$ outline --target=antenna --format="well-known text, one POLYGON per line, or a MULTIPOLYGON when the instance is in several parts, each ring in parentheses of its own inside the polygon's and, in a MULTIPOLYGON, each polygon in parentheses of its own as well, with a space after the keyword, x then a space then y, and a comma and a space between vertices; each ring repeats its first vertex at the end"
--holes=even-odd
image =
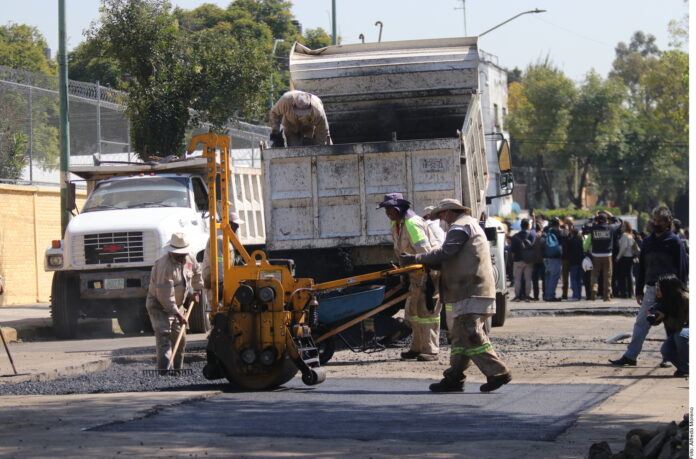
POLYGON ((458 10, 460 9, 463 10, 463 14, 464 32, 464 36, 468 36, 467 30, 466 13, 466 0, 460 0, 462 5, 461 7, 456 7, 453 9, 458 10))

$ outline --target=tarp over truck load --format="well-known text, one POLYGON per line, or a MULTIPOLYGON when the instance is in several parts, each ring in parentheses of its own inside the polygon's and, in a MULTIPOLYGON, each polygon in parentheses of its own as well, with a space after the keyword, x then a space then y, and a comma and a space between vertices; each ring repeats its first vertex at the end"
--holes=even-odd
POLYGON ((390 141, 394 132, 398 140, 426 139, 456 137, 457 130, 461 130, 472 97, 479 89, 478 67, 479 59, 476 37, 455 38, 341 45, 312 50, 298 43, 294 45, 290 55, 291 84, 293 88, 318 95, 323 101, 334 143, 390 141))

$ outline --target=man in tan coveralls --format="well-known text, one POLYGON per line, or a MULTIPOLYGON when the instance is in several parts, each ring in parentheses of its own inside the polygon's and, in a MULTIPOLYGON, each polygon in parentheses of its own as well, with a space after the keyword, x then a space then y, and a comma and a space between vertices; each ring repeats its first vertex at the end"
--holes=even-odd
MULTIPOLYGON (((440 318, 441 305, 439 301, 432 312, 427 309, 425 294, 425 280, 423 272, 409 274, 409 296, 406 301, 405 312, 405 318, 412 330, 412 341, 410 350, 400 353, 403 360, 414 359, 421 361, 436 361, 439 350, 440 318)), ((401 193, 390 193, 385 195, 383 202, 379 204, 379 208, 384 207, 387 215, 391 222, 395 253, 397 257, 402 253, 415 254, 423 254, 432 250, 432 244, 428 236, 427 223, 410 209, 410 202, 404 199, 401 193)))
MULTIPOLYGON (((203 282, 199 265, 189 252, 189 244, 184 233, 174 233, 168 244, 168 253, 159 258, 155 263, 152 269, 146 302, 146 307, 151 320, 156 340, 157 369, 166 371, 168 362, 172 354, 174 345, 182 326, 188 326, 187 322, 183 315, 185 301, 195 295, 193 291, 200 291, 203 287, 203 282)), ((173 362, 173 369, 181 369, 183 362, 186 339, 185 332, 173 362)))
POLYGON ((430 214, 444 220, 449 226, 443 246, 431 252, 412 255, 403 255, 399 258, 402 264, 421 264, 441 267, 440 286, 441 301, 444 302, 452 342, 450 364, 441 381, 430 386, 432 392, 463 392, 465 370, 474 362, 487 378, 487 382, 479 387, 482 392, 490 392, 511 381, 510 369, 497 356, 484 329, 484 320, 495 313, 495 286, 488 241, 478 221, 471 216, 471 210, 455 199, 444 199, 430 214))
POLYGON ((288 146, 317 145, 326 145, 331 143, 328 123, 322 102, 318 96, 298 90, 292 90, 283 94, 270 111, 271 139, 278 135, 282 124, 286 140, 288 146))

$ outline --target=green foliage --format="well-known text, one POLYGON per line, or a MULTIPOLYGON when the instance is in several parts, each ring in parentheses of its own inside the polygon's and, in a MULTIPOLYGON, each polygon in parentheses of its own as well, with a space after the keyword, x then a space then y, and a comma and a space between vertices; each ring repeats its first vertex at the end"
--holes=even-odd
POLYGON ((29 25, 9 23, 7 26, 0 26, 0 64, 11 68, 28 70, 28 71, 52 75, 56 75, 56 67, 54 63, 45 56, 45 50, 49 48, 44 38, 37 28, 29 25))
MULTIPOLYGON (((88 37, 101 45, 103 56, 117 62, 122 74, 127 76, 128 105, 127 112, 131 121, 131 141, 143 159, 182 153, 186 129, 203 123, 211 123, 212 131, 221 132, 229 119, 234 116, 252 121, 260 120, 265 112, 271 68, 270 50, 272 45, 270 25, 255 22, 253 13, 232 3, 226 11, 207 3, 191 11, 179 10, 171 11, 169 3, 162 0, 102 0, 100 23, 93 25, 88 37)), ((279 2, 250 2, 251 7, 266 3, 275 4, 279 2)), ((282 21, 268 21, 278 26, 282 21)))
POLYGON ((127 88, 126 75, 121 69, 118 62, 115 58, 107 57, 104 53, 100 41, 95 39, 88 39, 77 46, 73 51, 68 53, 68 69, 70 79, 78 81, 91 82, 99 82, 101 85, 123 90, 127 88))
POLYGON ((329 46, 332 44, 332 37, 322 28, 320 27, 316 29, 309 29, 305 31, 302 43, 306 46, 312 49, 317 49, 329 46))

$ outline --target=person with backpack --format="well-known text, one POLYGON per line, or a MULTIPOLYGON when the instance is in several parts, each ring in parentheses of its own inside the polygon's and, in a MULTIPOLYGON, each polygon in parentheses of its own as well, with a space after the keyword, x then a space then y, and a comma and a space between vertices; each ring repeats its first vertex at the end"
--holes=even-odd
POLYGON ((521 230, 511 237, 511 252, 513 260, 513 271, 515 292, 515 296, 512 301, 524 301, 529 302, 532 291, 532 275, 534 263, 534 248, 535 236, 529 232, 530 224, 528 219, 521 220, 521 230))
POLYGON ((564 237, 560 229, 560 221, 557 217, 553 217, 543 235, 543 251, 545 271, 545 276, 544 301, 561 301, 556 296, 556 289, 560 278, 561 270, 561 261, 562 249, 561 242, 564 237))

